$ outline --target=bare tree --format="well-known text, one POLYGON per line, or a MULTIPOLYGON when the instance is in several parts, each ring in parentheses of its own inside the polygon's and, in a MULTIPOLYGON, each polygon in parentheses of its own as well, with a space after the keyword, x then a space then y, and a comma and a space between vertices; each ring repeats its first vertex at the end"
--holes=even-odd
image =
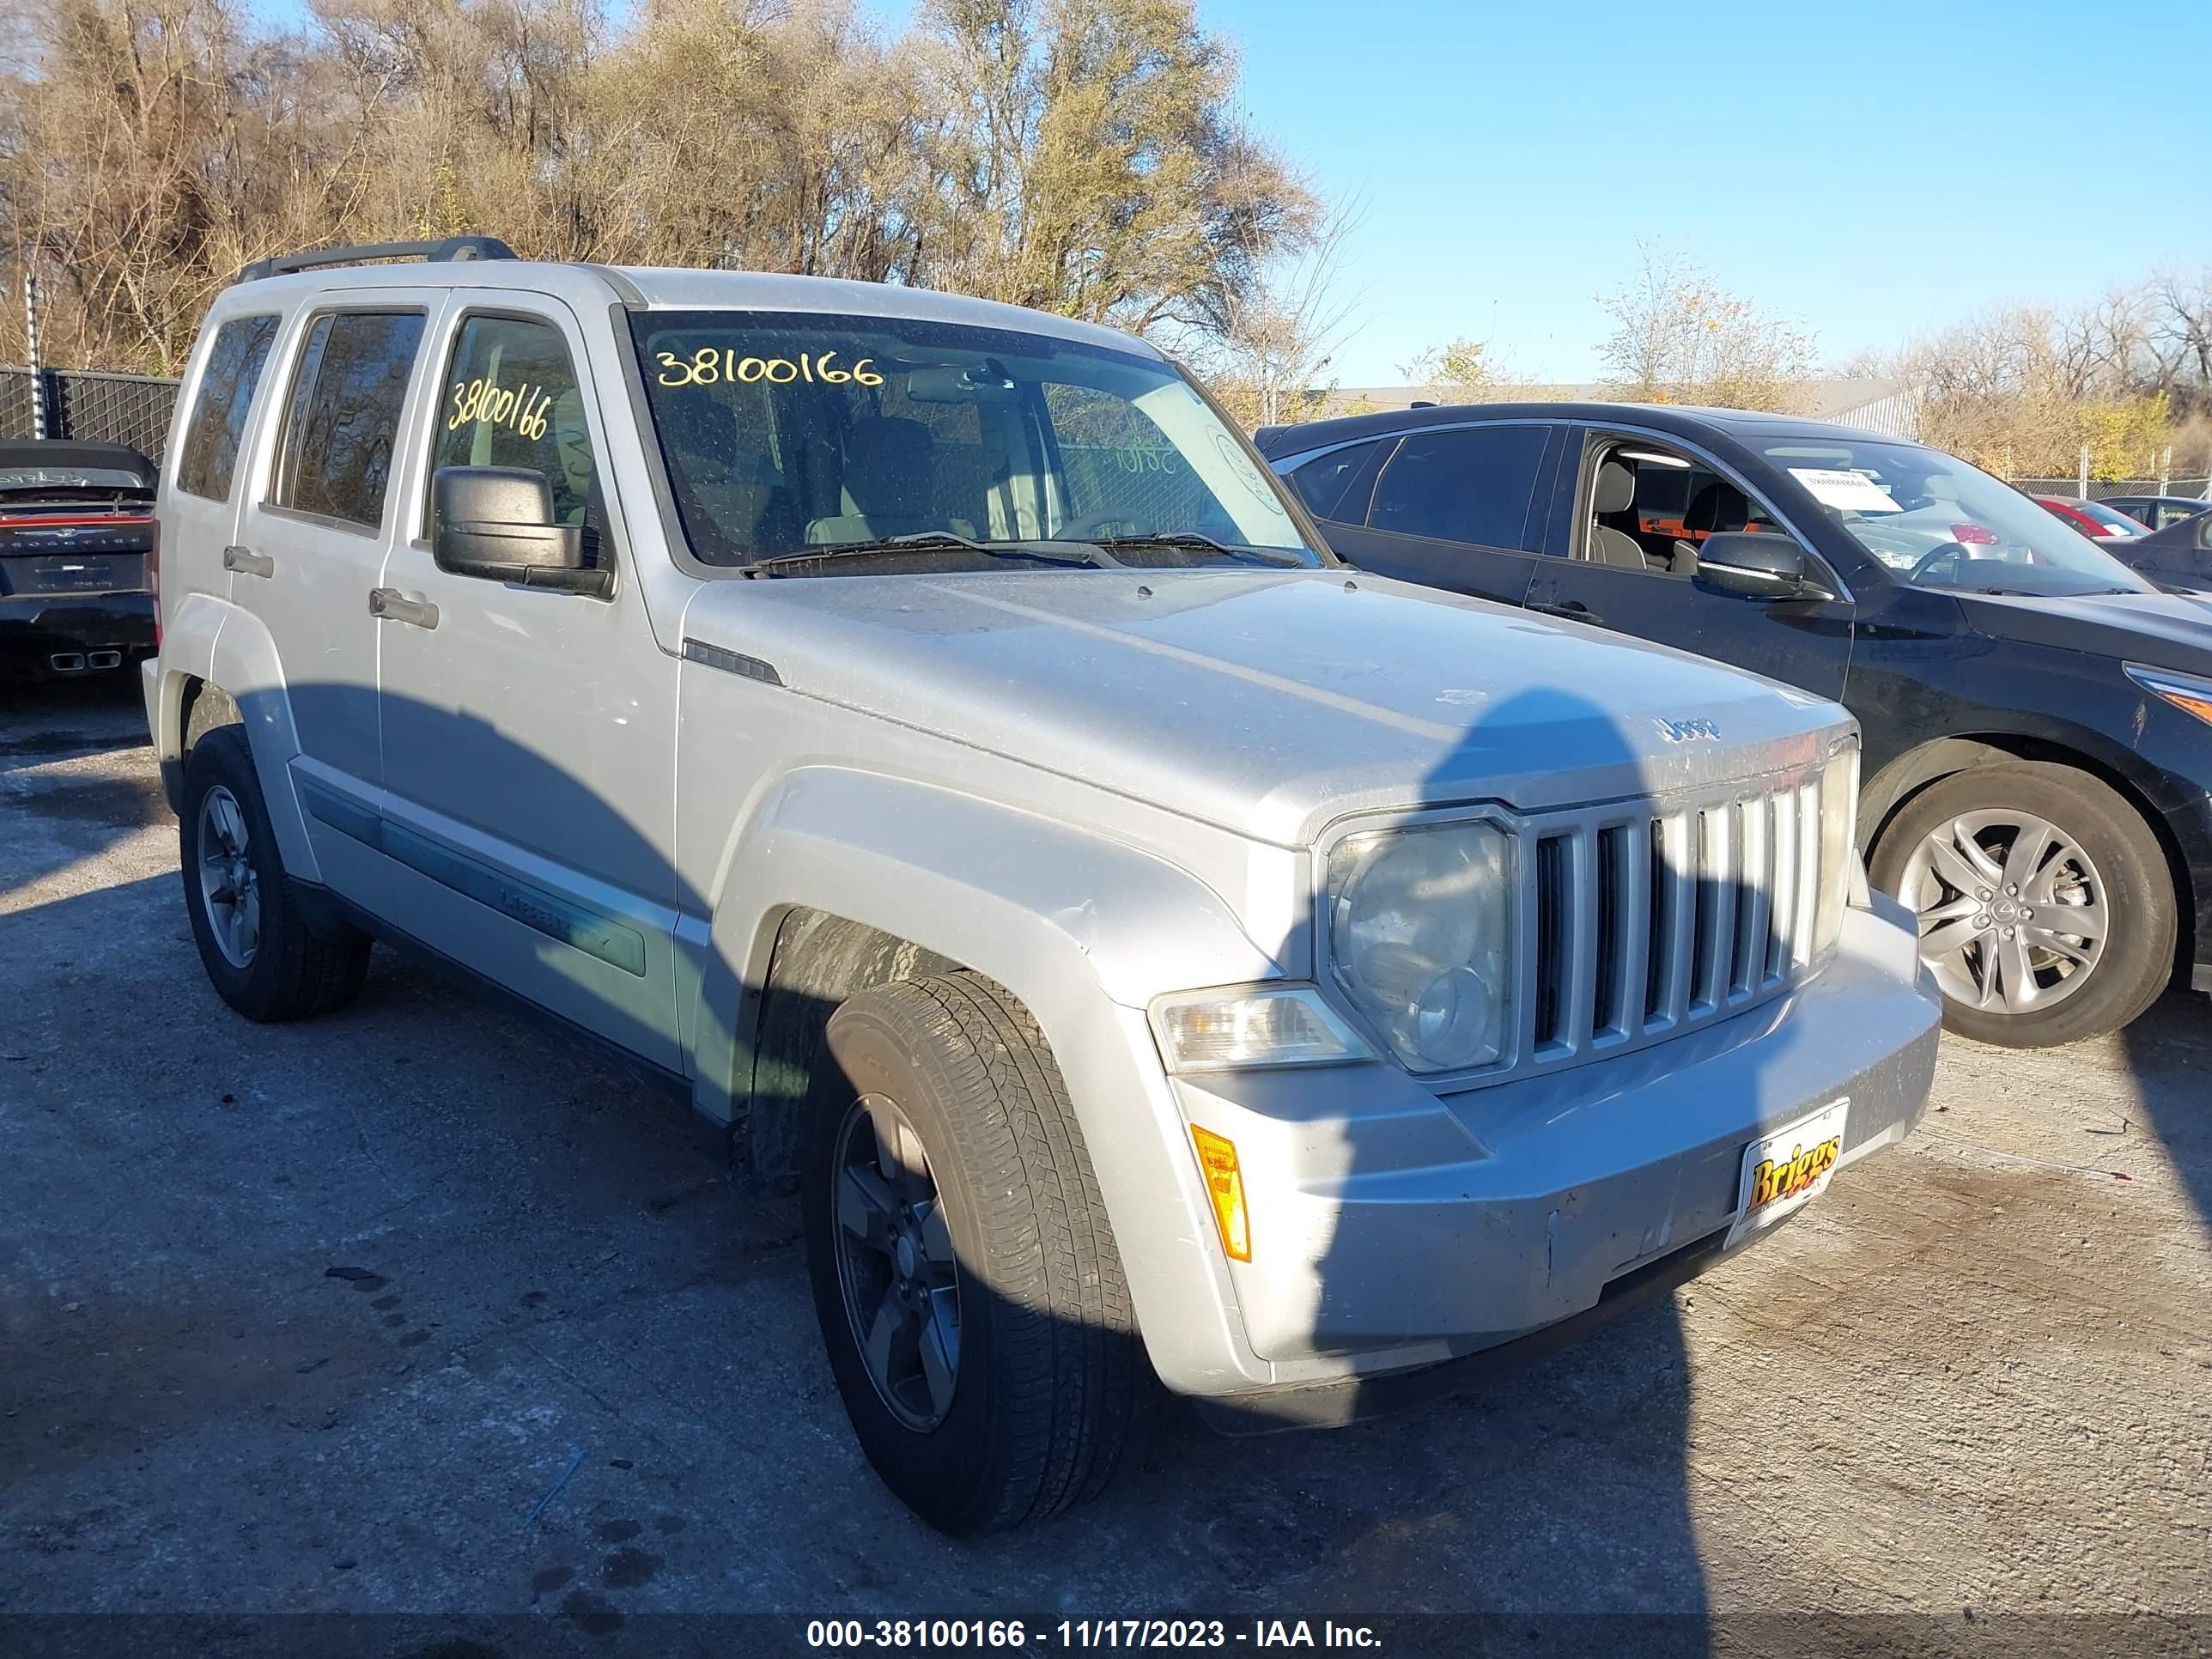
POLYGON ((1686 255, 1656 244, 1639 242, 1639 270, 1627 283, 1597 301, 1616 327, 1600 346, 1600 354, 1623 393, 1635 398, 1754 409, 1790 408, 1813 370, 1810 338, 1797 326, 1721 288, 1686 255))
POLYGON ((1343 265, 1346 247, 1364 217, 1364 203, 1356 198, 1328 211, 1313 234, 1271 261, 1257 261, 1249 286, 1221 293, 1219 311, 1206 316, 1186 349, 1225 405, 1247 425, 1267 425, 1315 418, 1322 410, 1328 373, 1338 352, 1356 333, 1363 295, 1346 290, 1343 265))
POLYGON ((618 10, 611 0, 314 0, 299 27, 273 33, 252 22, 245 0, 0 0, 0 225, 50 295, 47 335, 58 362, 174 372, 210 296, 246 260, 289 247, 489 231, 536 257, 749 266, 952 288, 1139 328, 1200 331, 1256 311, 1248 301, 1286 253, 1316 239, 1319 204, 1274 150, 1234 118, 1234 53, 1197 25, 1190 0, 934 0, 904 31, 890 32, 851 0, 655 0, 618 10))

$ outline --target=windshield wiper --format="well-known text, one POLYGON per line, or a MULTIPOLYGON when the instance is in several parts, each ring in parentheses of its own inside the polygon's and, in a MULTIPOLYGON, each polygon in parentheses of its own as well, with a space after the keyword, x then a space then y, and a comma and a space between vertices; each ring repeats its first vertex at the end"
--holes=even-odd
POLYGON ((1106 538, 1083 538, 1094 545, 1111 550, 1153 546, 1193 548, 1214 551, 1231 559, 1254 559, 1268 564, 1290 568, 1306 568, 1306 561, 1297 554, 1285 550, 1225 544, 1214 538, 1194 531, 1132 534, 1106 538))
POLYGON ((1067 568, 1094 567, 1113 562, 1108 556, 1079 542, 1065 544, 1073 550, 1082 550, 1071 556, 1037 550, 1036 544, 1020 542, 988 543, 947 531, 927 531, 891 537, 825 544, 803 551, 754 562, 744 568, 751 574, 772 574, 787 567, 824 561, 903 552, 953 550, 975 552, 992 557, 1013 557, 1067 568))

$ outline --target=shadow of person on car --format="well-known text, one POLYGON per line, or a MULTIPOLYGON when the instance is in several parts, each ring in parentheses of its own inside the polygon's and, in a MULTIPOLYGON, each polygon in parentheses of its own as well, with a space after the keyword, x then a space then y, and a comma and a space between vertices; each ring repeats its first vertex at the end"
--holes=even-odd
MULTIPOLYGON (((1100 1507, 1100 1519, 1186 1561, 1196 1603, 1253 1617, 1291 1612, 1346 1621, 1382 1613, 1474 1614, 1522 1651, 1567 1651, 1630 1644, 1644 1653, 1704 1653, 1708 1599, 1686 1466, 1692 1376, 1680 1316, 1668 1289, 1680 1252, 1706 1245, 1734 1206, 1743 1137, 1664 1158, 1669 1129, 1638 1130, 1635 1100, 1695 1050, 1709 1061, 1729 1039, 1708 1033, 1493 1089, 1475 1085, 1433 1095, 1384 1056, 1377 1065, 1184 1079, 1182 1096, 1194 1119, 1221 1128, 1243 1111, 1289 1127, 1289 1168, 1263 1168, 1248 1188, 1254 1273, 1237 1284, 1248 1326, 1280 1327, 1261 1351, 1289 1376, 1364 1352, 1396 1367, 1437 1364, 1585 1310, 1609 1283, 1646 1305, 1559 1352, 1540 1336, 1410 1379, 1377 1377, 1204 1413, 1238 1432, 1352 1422, 1340 1432, 1206 1442, 1202 1430, 1176 1424, 1100 1507), (1449 1390, 1439 1403, 1420 1403, 1421 1382, 1449 1390), (1194 1483, 1196 1468, 1223 1470, 1225 1480, 1194 1483)), ((1479 815, 1489 803, 1638 799, 1679 790, 1601 703, 1565 685, 1492 699, 1478 690, 1437 701, 1430 724, 1459 728, 1417 793, 1443 820, 1479 815)), ((1506 1063, 1527 1043, 1554 1041, 1577 1012, 1554 1004, 1563 982, 1528 970, 1516 944, 1487 956, 1482 974, 1513 1000, 1468 1048, 1506 1063), (1520 1006, 1531 987, 1546 1006, 1520 1006)), ((1277 948, 1287 976, 1323 980, 1360 948, 1325 911, 1307 916, 1277 948)), ((1504 925, 1550 955, 1583 950, 1593 981, 1618 970, 1560 933, 1570 916, 1519 917, 1516 896, 1504 925)), ((1519 836, 1508 855, 1509 884, 1533 892, 1534 839, 1519 836)), ((1440 1624, 1426 1632, 1442 1651, 1473 1644, 1466 1626, 1440 1624)), ((1451 877, 1424 872, 1431 902, 1450 903, 1451 877)), ((1773 1010, 1729 1022, 1765 1036, 1773 1010)), ((1627 1010, 1583 1006, 1598 1030, 1627 1010)), ((1420 951, 1420 940, 1392 937, 1365 947, 1420 951)), ((1550 624, 1517 620, 1511 626, 1555 635, 1550 624)), ((1592 857, 1595 836, 1566 857, 1592 857)))

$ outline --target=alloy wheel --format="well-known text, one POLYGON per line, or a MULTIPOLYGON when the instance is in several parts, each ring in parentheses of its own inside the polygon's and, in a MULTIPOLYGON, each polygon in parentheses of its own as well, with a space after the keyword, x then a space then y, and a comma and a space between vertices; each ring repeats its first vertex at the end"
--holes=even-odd
POLYGON ((866 1370, 882 1401, 905 1426, 922 1432, 936 1428, 950 1411, 959 1372, 961 1323, 959 1274, 940 1197, 919 1136, 895 1102, 872 1093, 853 1103, 841 1125, 831 1175, 837 1267, 845 1311, 866 1370))
POLYGON ((201 892, 212 937, 227 962, 241 970, 251 966, 258 947, 260 927, 258 878, 248 853, 249 832, 239 802, 228 788, 216 784, 204 794, 198 817, 197 846, 201 892))
POLYGON ((1969 1008, 2005 1014, 2038 1013, 2077 992, 2096 969, 2106 951, 2111 925, 2108 888, 2096 865, 2075 839, 2049 822, 2014 809, 1962 813, 1923 838, 1906 862, 1898 895, 1917 915, 1920 955, 1947 997, 1969 1008))

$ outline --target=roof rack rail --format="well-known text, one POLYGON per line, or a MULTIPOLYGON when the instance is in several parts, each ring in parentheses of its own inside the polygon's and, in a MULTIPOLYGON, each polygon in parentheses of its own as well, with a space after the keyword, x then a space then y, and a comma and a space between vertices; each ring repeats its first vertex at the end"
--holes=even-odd
POLYGON ((240 268, 234 282, 242 283, 307 270, 380 259, 420 259, 435 262, 517 258, 512 248, 499 238, 483 235, 459 235, 435 240, 395 242, 325 249, 273 257, 252 262, 240 268))

